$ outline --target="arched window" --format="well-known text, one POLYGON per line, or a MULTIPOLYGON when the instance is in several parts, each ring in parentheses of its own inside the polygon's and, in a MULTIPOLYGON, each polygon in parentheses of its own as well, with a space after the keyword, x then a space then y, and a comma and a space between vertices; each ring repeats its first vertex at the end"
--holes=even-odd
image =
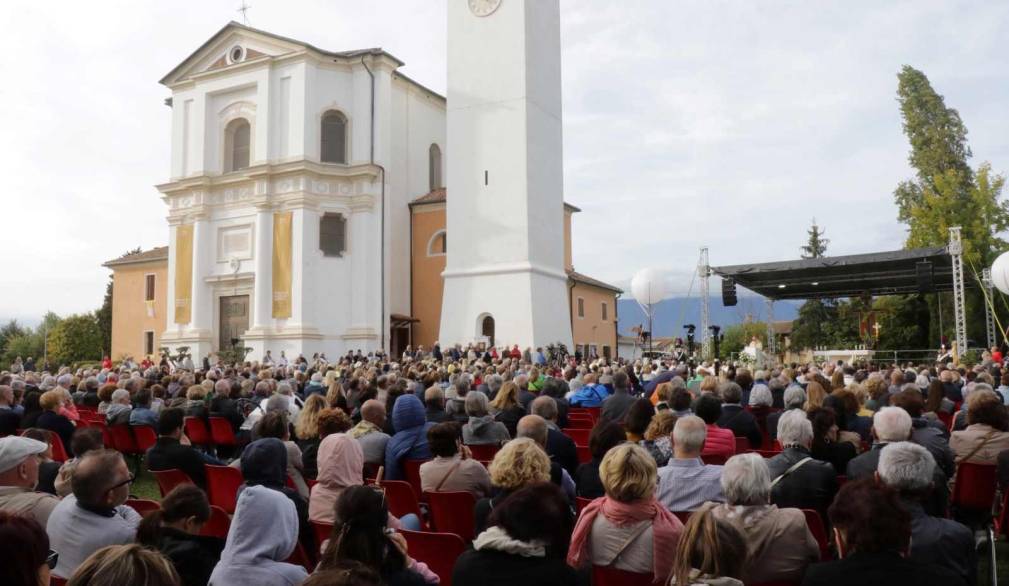
POLYGON ((482 319, 480 324, 481 328, 481 334, 488 339, 489 343, 492 347, 495 343, 495 319, 490 315, 485 315, 482 319))
POLYGON ((429 190, 434 190, 443 187, 442 176, 442 154, 439 145, 432 143, 429 148, 429 190))
POLYGON ((243 118, 239 118, 230 122, 225 129, 226 140, 225 151, 225 163, 224 168, 225 172, 230 172, 248 168, 250 163, 250 151, 251 139, 249 122, 243 118))
POLYGON ((430 256, 436 256, 445 255, 447 252, 447 234, 445 230, 441 230, 436 232, 429 241, 427 255, 430 256))
POLYGON ((346 142, 346 131, 347 119, 342 113, 335 111, 330 111, 323 114, 321 125, 321 150, 320 161, 327 163, 339 163, 343 164, 347 163, 346 142))

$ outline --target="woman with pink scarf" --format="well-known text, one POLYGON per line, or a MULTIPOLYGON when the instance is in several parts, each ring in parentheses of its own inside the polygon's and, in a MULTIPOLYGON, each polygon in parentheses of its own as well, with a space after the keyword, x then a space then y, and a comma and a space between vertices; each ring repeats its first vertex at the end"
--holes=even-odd
POLYGON ((672 569, 677 544, 683 529, 682 523, 654 498, 657 472, 654 460, 644 448, 634 444, 624 443, 609 450, 600 464, 600 478, 606 494, 585 507, 576 524, 567 558, 569 564, 577 568, 590 565, 601 566, 642 574, 652 574, 657 583, 666 583, 672 569))

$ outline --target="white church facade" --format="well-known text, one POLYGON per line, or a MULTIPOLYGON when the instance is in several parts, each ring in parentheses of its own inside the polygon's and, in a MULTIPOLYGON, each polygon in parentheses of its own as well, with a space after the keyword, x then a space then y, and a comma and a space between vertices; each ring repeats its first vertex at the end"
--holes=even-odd
MULTIPOLYGON (((170 180, 157 186, 168 211, 168 247, 105 262, 114 273, 112 356, 154 354, 159 347, 186 347, 198 358, 227 348, 239 339, 257 359, 267 350, 292 356, 325 352, 330 358, 353 350, 399 352, 406 346, 479 342, 527 346, 561 341, 599 356, 616 354, 617 288, 575 272, 571 257, 571 214, 579 210, 563 202, 560 141, 559 37, 547 50, 557 52, 532 72, 545 80, 514 104, 522 113, 493 121, 478 137, 459 130, 474 121, 450 115, 445 98, 397 71, 404 63, 381 49, 334 52, 233 22, 226 25, 161 80, 171 92, 172 123, 170 180), (447 136, 456 119, 455 139, 465 153, 450 164, 447 136), (515 132, 495 155, 488 142, 509 129, 515 132), (446 203, 445 177, 459 184, 454 206, 446 203)), ((527 3, 504 2, 494 21, 450 8, 450 19, 473 18, 486 29, 477 35, 448 37, 475 44, 495 36, 502 51, 536 14, 512 13, 527 3)), ((450 59, 449 95, 487 85, 473 103, 492 103, 491 79, 476 79, 473 62, 450 59)), ((522 52, 508 72, 509 80, 520 81, 538 56, 522 52)))

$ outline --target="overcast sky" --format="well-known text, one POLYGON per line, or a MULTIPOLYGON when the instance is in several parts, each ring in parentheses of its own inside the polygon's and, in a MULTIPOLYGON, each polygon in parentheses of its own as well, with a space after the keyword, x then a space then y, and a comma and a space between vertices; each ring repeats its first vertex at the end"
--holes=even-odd
MULTIPOLYGON (((796 258, 812 216, 826 229, 832 255, 900 248, 904 237, 890 194, 897 182, 911 174, 895 96, 896 74, 904 63, 923 70, 967 124, 976 164, 987 159, 999 173, 1009 168, 1005 31, 1009 28, 1009 2, 891 1, 845 2, 562 0, 565 199, 584 210, 574 218, 574 263, 578 271, 623 285, 640 267, 668 268, 678 289, 685 291, 701 245, 709 245, 712 265, 796 258)), ((18 317, 33 323, 47 308, 63 314, 98 308, 109 273, 100 264, 136 246, 147 248, 167 244, 166 210, 154 185, 168 180, 170 135, 169 91, 156 81, 237 14, 238 0, 40 2, 33 0, 6 0, 0 28, 0 170, 5 178, 0 239, 0 318, 18 317)), ((250 0, 249 25, 334 50, 381 46, 407 63, 403 72, 441 93, 445 87, 445 0, 250 0)))

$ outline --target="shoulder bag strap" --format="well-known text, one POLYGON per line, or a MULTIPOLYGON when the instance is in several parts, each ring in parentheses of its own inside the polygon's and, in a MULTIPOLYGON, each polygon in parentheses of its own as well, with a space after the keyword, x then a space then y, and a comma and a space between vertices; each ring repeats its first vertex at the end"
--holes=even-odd
POLYGON ((461 464, 462 460, 460 459, 451 467, 436 486, 433 492, 439 492, 444 483, 448 480, 461 464))
POLYGON ((774 479, 771 484, 772 489, 782 480, 789 475, 813 459, 812 457, 805 457, 794 464, 790 467, 783 473, 774 479))
POLYGON ((986 445, 992 440, 996 431, 992 430, 982 438, 978 445, 970 452, 963 458, 958 460, 958 462, 966 462, 976 454, 986 445))

